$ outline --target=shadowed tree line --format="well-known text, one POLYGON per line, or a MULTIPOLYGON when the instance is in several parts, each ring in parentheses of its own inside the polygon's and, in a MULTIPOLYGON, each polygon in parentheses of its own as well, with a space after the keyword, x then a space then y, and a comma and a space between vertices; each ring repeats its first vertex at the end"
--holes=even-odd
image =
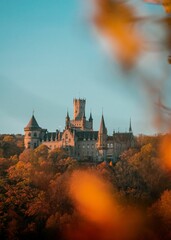
POLYGON ((78 234, 73 238, 65 233, 67 232, 76 231, 78 225, 86 221, 78 212, 70 195, 70 178, 73 171, 81 169, 94 171, 103 179, 112 186, 113 192, 117 198, 123 211, 126 214, 128 207, 142 210, 145 219, 140 239, 154 239, 158 240, 162 239, 166 240, 171 238, 171 186, 170 171, 161 167, 161 160, 157 154, 158 146, 162 136, 149 137, 145 136, 141 136, 137 137, 137 147, 126 151, 120 156, 120 160, 115 164, 103 162, 94 164, 81 164, 74 159, 70 157, 66 151, 62 149, 56 149, 50 152, 46 146, 42 145, 35 149, 23 150, 23 137, 12 135, 1 135, 0 140, 0 239, 87 239, 104 239, 97 234, 97 226, 91 225, 86 232, 82 231, 85 238, 83 238, 78 234))

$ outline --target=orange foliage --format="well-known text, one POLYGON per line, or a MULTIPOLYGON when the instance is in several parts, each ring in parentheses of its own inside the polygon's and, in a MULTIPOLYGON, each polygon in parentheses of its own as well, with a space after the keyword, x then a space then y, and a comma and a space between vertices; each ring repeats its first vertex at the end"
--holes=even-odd
POLYGON ((68 235, 68 239, 79 239, 82 234, 82 239, 88 240, 86 239, 113 240, 129 240, 135 238, 138 234, 143 225, 142 222, 143 218, 140 212, 132 208, 127 209, 123 209, 116 199, 117 198, 113 195, 109 184, 100 178, 96 173, 88 171, 75 171, 72 175, 70 181, 70 195, 74 202, 75 207, 80 215, 81 219, 77 225, 77 229, 72 227, 68 235))
POLYGON ((117 203, 114 204, 114 200, 112 198, 110 190, 110 187, 106 184, 96 175, 89 172, 83 171, 77 171, 72 174, 70 185, 71 195, 76 202, 76 204, 77 208, 82 215, 87 218, 91 221, 98 223, 105 223, 103 222, 110 223, 112 219, 113 220, 118 218, 118 214, 117 203))
POLYGON ((166 13, 171 13, 171 0, 163 0, 162 3, 163 6, 166 13))
POLYGON ((159 148, 159 152, 160 156, 162 162, 161 163, 164 167, 171 170, 171 135, 165 135, 161 140, 159 148))
POLYGON ((96 5, 97 9, 94 20, 95 25, 102 35, 108 40, 110 45, 113 52, 117 54, 118 60, 122 63, 124 67, 128 68, 133 66, 141 53, 143 44, 143 39, 139 32, 135 28, 135 24, 138 19, 132 6, 130 6, 123 1, 101 0, 95 0, 96 5))

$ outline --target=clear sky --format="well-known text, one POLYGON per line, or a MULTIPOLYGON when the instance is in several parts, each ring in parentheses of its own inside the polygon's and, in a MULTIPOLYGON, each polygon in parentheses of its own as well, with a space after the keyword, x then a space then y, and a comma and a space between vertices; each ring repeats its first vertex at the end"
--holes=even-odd
MULTIPOLYGON (((117 63, 113 62, 104 52, 92 32, 90 23, 87 21, 88 17, 86 13, 87 9, 82 0, 0 0, 0 133, 23 133, 23 129, 28 122, 34 109, 36 118, 40 126, 51 131, 64 128, 66 112, 68 107, 71 118, 73 114, 73 98, 77 97, 86 98, 86 116, 89 117, 90 110, 92 111, 95 130, 99 128, 102 109, 104 114, 105 121, 109 134, 114 130, 124 131, 128 131, 130 117, 131 117, 133 130, 135 134, 141 133, 150 134, 156 131, 151 125, 151 116, 148 110, 146 101, 141 90, 132 81, 123 81, 128 77, 119 70, 117 63)), ((164 11, 159 7, 154 7, 154 12, 158 13, 164 11)), ((150 7, 144 8, 145 12, 150 11, 150 7)))

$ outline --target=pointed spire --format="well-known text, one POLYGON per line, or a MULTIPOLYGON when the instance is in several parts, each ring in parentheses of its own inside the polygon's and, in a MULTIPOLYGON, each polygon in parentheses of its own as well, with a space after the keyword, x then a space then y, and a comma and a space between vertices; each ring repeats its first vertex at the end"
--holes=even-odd
POLYGON ((31 130, 31 129, 35 129, 36 128, 40 129, 40 128, 34 116, 34 111, 32 115, 32 116, 29 122, 25 128, 25 129, 28 128, 31 130))
POLYGON ((99 132, 101 133, 105 133, 106 135, 107 131, 105 125, 103 114, 102 115, 100 126, 99 132))
POLYGON ((70 119, 68 111, 68 108, 67 110, 67 114, 65 123, 65 127, 67 130, 70 126, 70 119))
POLYGON ((131 119, 130 117, 130 123, 129 128, 129 132, 132 132, 131 119))
POLYGON ((66 119, 70 120, 68 119, 70 119, 68 110, 67 108, 67 112, 66 119))
POLYGON ((90 122, 93 121, 92 114, 90 111, 90 115, 89 120, 90 122))

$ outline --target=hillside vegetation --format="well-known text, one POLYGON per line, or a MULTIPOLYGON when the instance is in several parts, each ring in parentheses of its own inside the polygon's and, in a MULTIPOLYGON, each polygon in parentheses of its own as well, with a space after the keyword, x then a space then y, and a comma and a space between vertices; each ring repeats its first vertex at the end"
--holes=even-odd
POLYGON ((22 136, 8 135, 0 135, 0 239, 72 239, 77 240, 81 239, 86 240, 91 239, 108 240, 138 240, 142 239, 157 240, 171 240, 171 171, 162 164, 163 160, 161 155, 159 158, 158 150, 160 142, 163 136, 148 137, 144 136, 137 137, 137 147, 124 152, 117 163, 86 163, 80 162, 68 156, 67 151, 57 149, 49 152, 48 148, 42 145, 34 150, 24 150, 22 136))

